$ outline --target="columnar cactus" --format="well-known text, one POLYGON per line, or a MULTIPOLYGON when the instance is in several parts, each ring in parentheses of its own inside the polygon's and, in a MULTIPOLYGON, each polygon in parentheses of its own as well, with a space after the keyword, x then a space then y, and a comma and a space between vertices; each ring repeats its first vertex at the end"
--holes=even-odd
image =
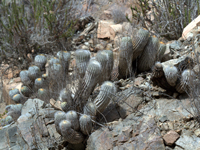
POLYGON ((45 65, 47 61, 47 59, 45 55, 43 54, 39 54, 41 55, 37 55, 34 60, 36 66, 37 66, 41 69, 39 70, 44 70, 45 69, 45 65))
POLYGON ((87 67, 88 63, 90 59, 90 56, 91 54, 89 50, 78 49, 80 50, 76 50, 75 54, 76 66, 78 72, 81 78, 84 77, 87 67))
POLYGON ((71 127, 75 130, 77 130, 75 131, 79 130, 79 122, 78 115, 76 111, 68 111, 66 114, 66 119, 70 121, 71 123, 71 127))
POLYGON ((141 71, 141 72, 150 70, 153 65, 154 65, 156 60, 156 56, 159 46, 159 39, 157 37, 153 36, 149 38, 148 42, 145 47, 138 61, 138 70, 141 71))
POLYGON ((81 143, 84 139, 84 136, 79 132, 75 131, 72 127, 71 122, 67 120, 64 120, 60 122, 59 127, 61 131, 61 135, 63 136, 66 141, 72 144, 77 144, 81 143))
POLYGON ((84 110, 84 114, 89 115, 90 115, 93 120, 97 119, 96 118, 97 110, 96 105, 92 102, 88 101, 84 107, 83 112, 84 110))
POLYGON ((166 50, 166 45, 162 42, 159 43, 159 47, 156 57, 157 57, 156 61, 161 61, 166 50))
POLYGON ((109 81, 105 81, 102 85, 100 91, 100 92, 94 101, 95 106, 96 104, 97 111, 102 113, 108 105, 114 94, 116 94, 116 89, 115 84, 109 81))
POLYGON ((99 78, 101 74, 102 69, 101 64, 97 61, 93 59, 94 60, 90 60, 90 62, 88 64, 85 75, 82 82, 82 86, 80 87, 81 92, 81 96, 82 102, 86 102, 88 99, 90 95, 94 89, 96 85, 99 81, 99 78))
POLYGON ((118 64, 119 75, 121 78, 125 78, 131 74, 132 72, 132 65, 133 51, 133 47, 132 42, 130 37, 123 37, 121 41, 119 52, 119 66, 118 64))
POLYGON ((40 68, 36 66, 30 66, 28 69, 28 75, 31 80, 33 80, 33 81, 41 75, 40 68))
POLYGON ((65 74, 69 73, 68 72, 70 60, 71 55, 70 52, 64 51, 59 51, 57 54, 57 56, 60 60, 60 62, 64 70, 65 74))
POLYGON ((90 116, 85 114, 81 115, 81 117, 79 119, 80 125, 80 129, 83 134, 88 135, 91 133, 92 129, 92 121, 90 116))
POLYGON ((149 37, 149 31, 143 28, 140 28, 136 34, 134 35, 133 35, 132 39, 133 49, 133 53, 132 57, 133 55, 132 61, 133 61, 140 55, 141 55, 144 49, 144 48, 146 45, 148 41, 149 37))
POLYGON ((61 132, 59 125, 59 124, 62 120, 66 120, 66 116, 65 112, 59 111, 57 111, 54 115, 55 124, 56 130, 60 135, 62 135, 61 132))
POLYGON ((178 75, 178 70, 175 66, 169 65, 165 66, 164 66, 163 70, 167 81, 171 86, 175 86, 178 78, 179 73, 178 75))
POLYGON ((113 52, 109 50, 101 50, 103 51, 98 51, 97 56, 96 54, 96 59, 99 63, 100 61, 100 63, 102 67, 102 73, 99 83, 102 84, 102 82, 107 81, 105 80, 109 80, 111 72, 112 72, 113 64, 113 52))
POLYGON ((28 70, 24 70, 20 72, 20 76, 19 74, 21 80, 24 85, 30 85, 32 81, 31 80, 28 75, 28 70))

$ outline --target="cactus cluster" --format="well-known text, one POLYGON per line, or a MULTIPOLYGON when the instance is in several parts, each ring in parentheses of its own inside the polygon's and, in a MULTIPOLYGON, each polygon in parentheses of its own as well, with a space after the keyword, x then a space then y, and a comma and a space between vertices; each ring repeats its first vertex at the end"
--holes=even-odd
POLYGON ((187 64, 188 60, 191 60, 191 58, 186 57, 185 59, 180 62, 180 63, 175 65, 171 62, 170 61, 167 63, 162 63, 156 62, 156 63, 152 69, 152 75, 151 79, 154 85, 157 85, 167 90, 174 91, 181 93, 189 92, 189 86, 194 84, 194 80, 196 79, 195 74, 195 73, 190 65, 190 69, 189 69, 187 64))
POLYGON ((159 42, 159 39, 155 36, 150 36, 150 35, 149 31, 143 28, 140 28, 136 33, 136 34, 131 37, 122 37, 121 42, 119 50, 119 66, 118 64, 119 76, 121 78, 125 78, 132 75, 132 71, 133 69, 138 71, 139 72, 147 71, 151 69, 155 63, 157 61, 161 61, 162 58, 166 49, 166 45, 162 42, 159 42))

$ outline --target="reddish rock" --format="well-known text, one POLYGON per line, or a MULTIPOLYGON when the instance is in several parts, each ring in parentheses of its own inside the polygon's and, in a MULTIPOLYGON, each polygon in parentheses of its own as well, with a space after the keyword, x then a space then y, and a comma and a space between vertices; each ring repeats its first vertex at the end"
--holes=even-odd
POLYGON ((98 25, 97 34, 97 38, 110 38, 110 36, 111 36, 109 31, 110 27, 110 25, 113 25, 114 24, 113 21, 101 21, 103 20, 99 21, 98 25))
POLYGON ((165 142, 166 145, 171 146, 173 145, 180 136, 178 133, 172 130, 168 131, 170 132, 166 132, 168 133, 164 135, 163 138, 165 142))
POLYGON ((145 80, 141 77, 137 77, 135 80, 134 84, 137 86, 141 85, 144 81, 145 80))

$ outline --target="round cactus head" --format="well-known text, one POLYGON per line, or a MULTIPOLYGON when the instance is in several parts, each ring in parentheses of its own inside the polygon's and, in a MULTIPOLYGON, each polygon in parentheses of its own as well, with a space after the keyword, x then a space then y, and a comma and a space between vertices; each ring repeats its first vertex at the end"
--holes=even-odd
POLYGON ((79 128, 79 123, 78 116, 77 112, 72 110, 73 111, 68 111, 66 114, 66 119, 70 121, 72 125, 72 127, 74 130, 78 130, 79 128))
POLYGON ((62 102, 60 105, 62 110, 65 112, 68 111, 69 107, 70 107, 67 102, 62 102))
POLYGON ((80 124, 80 130, 81 130, 83 134, 88 135, 91 133, 92 129, 92 121, 90 116, 85 114, 81 115, 81 116, 79 120, 80 124))
POLYGON ((63 102, 67 102, 69 104, 67 105, 72 105, 72 103, 71 92, 65 88, 61 90, 59 96, 59 100, 63 102))
POLYGON ((9 93, 10 98, 12 99, 14 95, 19 94, 20 94, 19 89, 13 88, 15 89, 10 90, 9 93))
POLYGON ((20 103, 22 101, 23 97, 22 98, 21 94, 15 94, 12 99, 14 99, 12 100, 16 102, 14 103, 20 103))
POLYGON ((47 79, 48 78, 48 74, 42 74, 42 78, 47 79))
POLYGON ((102 70, 102 66, 101 65, 98 61, 93 59, 94 60, 90 60, 88 64, 86 72, 91 74, 92 75, 99 75, 100 74, 102 70))
POLYGON ((43 88, 39 88, 41 89, 38 89, 38 97, 42 99, 44 99, 48 94, 47 90, 43 88))
POLYGON ((84 109, 84 114, 90 115, 91 116, 94 121, 96 117, 95 118, 97 111, 96 105, 92 102, 87 102, 86 105, 85 104, 83 111, 84 109))
POLYGON ((32 92, 31 92, 30 88, 29 88, 26 86, 22 86, 21 88, 21 92, 25 97, 29 97, 32 92))
POLYGON ((59 126, 62 132, 63 131, 69 129, 72 127, 71 122, 68 120, 62 120, 59 124, 59 126))
POLYGON ((156 62, 153 68, 152 69, 152 76, 155 78, 159 78, 163 76, 164 75, 163 71, 163 67, 161 63, 160 62, 156 62))
POLYGON ((28 69, 28 75, 30 79, 34 81, 34 80, 40 76, 41 72, 40 73, 40 68, 36 66, 30 66, 28 69))
POLYGON ((195 76, 195 75, 193 71, 194 70, 187 69, 183 71, 181 75, 181 81, 183 85, 190 85, 192 82, 195 76))
POLYGON ((21 80, 24 85, 30 85, 32 81, 31 80, 29 77, 28 72, 28 70, 24 70, 20 72, 20 76, 19 74, 21 80))
POLYGON ((60 63, 60 60, 58 58, 54 57, 49 60, 49 64, 50 66, 56 63, 60 63))
POLYGON ((178 70, 175 66, 171 65, 166 65, 168 66, 164 66, 163 70, 167 81, 171 86, 175 86, 178 78, 178 70))
POLYGON ((40 54, 36 56, 34 60, 36 66, 37 66, 42 70, 44 70, 45 69, 45 65, 47 61, 47 60, 46 56, 44 54, 40 54))
POLYGON ((36 78, 35 80, 35 84, 34 85, 36 89, 45 87, 45 82, 43 78, 36 78))

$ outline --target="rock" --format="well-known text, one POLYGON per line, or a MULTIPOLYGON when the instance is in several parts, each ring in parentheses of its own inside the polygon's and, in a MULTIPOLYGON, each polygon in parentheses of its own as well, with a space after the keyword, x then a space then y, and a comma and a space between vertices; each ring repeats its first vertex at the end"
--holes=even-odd
POLYGON ((163 116, 158 120, 163 123, 167 121, 168 120, 167 116, 163 115, 165 116, 163 116))
POLYGON ((95 51, 103 50, 104 48, 105 47, 101 44, 97 44, 95 47, 95 51))
POLYGON ((198 137, 200 137, 200 129, 198 129, 194 131, 194 134, 198 137))
POLYGON ((168 133, 167 131, 167 135, 166 133, 163 138, 165 142, 166 145, 171 146, 175 143, 178 138, 180 137, 179 134, 172 130, 171 129, 168 133))
POLYGON ((33 114, 37 113, 35 112, 38 111, 45 107, 45 105, 44 101, 43 101, 39 99, 35 98, 36 99, 29 99, 25 102, 23 108, 22 106, 22 110, 21 114, 23 115, 27 113, 33 114))
POLYGON ((105 21, 101 20, 100 22, 99 20, 97 31, 97 38, 110 38, 111 36, 109 29, 110 29, 110 25, 111 25, 115 24, 111 21, 105 21))
POLYGON ((117 24, 115 25, 110 25, 109 31, 110 33, 110 40, 114 40, 115 37, 117 33, 122 33, 122 25, 121 24, 117 24))
POLYGON ((190 133, 188 133, 184 131, 184 132, 180 137, 175 143, 175 144, 183 149, 188 150, 196 150, 200 149, 200 138, 195 136, 196 135, 194 135, 190 133))
POLYGON ((191 22, 183 29, 182 36, 184 39, 187 39, 187 34, 193 29, 198 26, 198 25, 200 21, 200 15, 191 22))
POLYGON ((135 80, 134 85, 138 86, 142 84, 144 82, 144 78, 140 77, 137 77, 135 80))
POLYGON ((181 45, 182 43, 178 41, 174 40, 176 41, 171 42, 169 46, 170 50, 176 51, 180 51, 181 49, 181 45))

